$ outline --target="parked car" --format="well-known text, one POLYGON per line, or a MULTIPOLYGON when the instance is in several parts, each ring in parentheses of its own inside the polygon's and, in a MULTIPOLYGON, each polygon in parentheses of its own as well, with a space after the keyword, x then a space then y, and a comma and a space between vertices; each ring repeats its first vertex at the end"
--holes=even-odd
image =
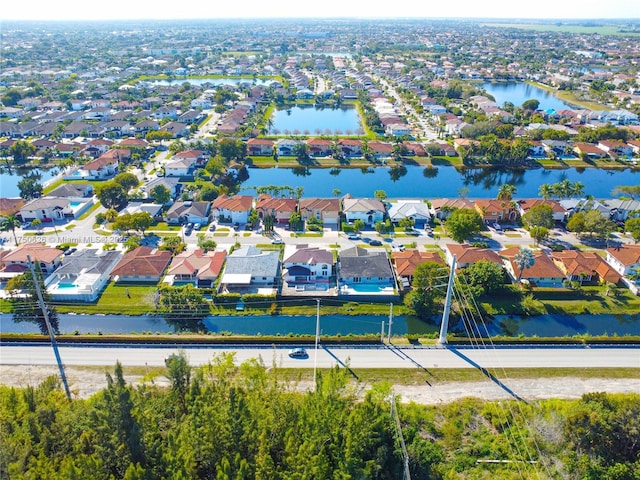
POLYGON ((382 246, 382 242, 378 240, 371 240, 369 243, 369 245, 374 246, 382 246))
POLYGON ((284 244, 284 241, 280 238, 274 238, 271 243, 274 245, 280 245, 284 244))
POLYGON ((213 223, 212 222, 209 226, 208 230, 211 232, 215 231, 216 227, 217 226, 213 223))
POLYGON ((297 348, 291 349, 288 354, 290 358, 299 358, 304 359, 308 358, 308 354, 305 348, 299 347, 297 348))
POLYGON ((350 240, 360 240, 360 236, 356 234, 350 234, 346 237, 350 240))
POLYGON ((492 226, 495 230, 500 231, 502 230, 502 228, 500 224, 498 223, 493 223, 492 226))
POLYGON ((199 231, 201 228, 201 224, 199 223, 195 223, 193 228, 195 229, 193 230, 199 231))

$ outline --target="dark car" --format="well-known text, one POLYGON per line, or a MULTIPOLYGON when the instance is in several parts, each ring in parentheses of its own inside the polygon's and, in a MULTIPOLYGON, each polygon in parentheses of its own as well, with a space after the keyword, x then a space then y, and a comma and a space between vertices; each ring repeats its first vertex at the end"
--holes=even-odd
POLYGON ((305 348, 299 347, 297 348, 291 349, 288 354, 290 358, 301 358, 303 359, 308 358, 308 354, 305 348))
POLYGON ((371 240, 369 244, 369 245, 374 246, 382 246, 382 242, 378 240, 371 240))

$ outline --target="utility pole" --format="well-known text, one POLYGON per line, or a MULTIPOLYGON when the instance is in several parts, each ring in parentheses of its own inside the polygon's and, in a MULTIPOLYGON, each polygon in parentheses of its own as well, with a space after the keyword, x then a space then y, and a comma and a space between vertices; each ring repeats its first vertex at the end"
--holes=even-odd
POLYGON ((383 319, 381 323, 381 343, 384 344, 384 340, 385 324, 385 320, 383 319))
POLYGON ((62 363, 54 333, 50 323, 48 311, 41 291, 39 282, 33 264, 29 255, 27 257, 29 268, 30 269, 39 305, 43 313, 45 323, 50 337, 53 350, 59 369, 65 392, 68 399, 71 400, 71 396, 65 372, 63 363, 62 363))
POLYGON ((453 255, 451 268, 446 295, 445 302, 441 324, 440 334, 439 335, 438 344, 443 345, 447 344, 446 334, 447 334, 451 304, 453 290, 454 284, 454 279, 456 264, 457 260, 456 255, 453 255))
POLYGON ((389 318, 388 331, 388 343, 391 344, 391 332, 393 320, 393 304, 391 301, 390 306, 389 318))
POLYGON ((316 324, 315 343, 314 364, 313 373, 314 389, 314 393, 317 389, 317 380, 316 376, 317 368, 317 361, 318 347, 320 332, 320 302, 321 302, 320 298, 316 298, 317 305, 316 324))

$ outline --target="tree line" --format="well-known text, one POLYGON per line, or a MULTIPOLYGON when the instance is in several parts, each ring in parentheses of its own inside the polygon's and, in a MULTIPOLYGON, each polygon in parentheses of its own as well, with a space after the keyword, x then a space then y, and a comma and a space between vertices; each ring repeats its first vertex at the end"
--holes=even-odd
POLYGON ((96 480, 127 479, 305 479, 354 478, 383 479, 402 478, 405 461, 393 417, 396 411, 408 457, 407 462, 412 479, 486 478, 549 478, 632 479, 640 474, 640 444, 636 441, 640 422, 640 398, 637 394, 611 395, 600 393, 585 394, 580 400, 547 400, 528 403, 511 401, 487 402, 471 398, 436 406, 392 403, 393 389, 384 382, 366 389, 351 380, 349 368, 319 371, 315 391, 306 391, 274 364, 269 370, 259 359, 237 365, 231 354, 215 356, 209 364, 193 370, 182 353, 168 358, 164 372, 170 384, 164 388, 151 381, 137 388, 126 383, 121 365, 106 375, 106 387, 88 399, 66 400, 54 376, 36 387, 16 388, 0 387, 0 477, 16 479, 38 478, 57 479, 91 478, 96 480), (488 464, 485 460, 503 462, 488 464))

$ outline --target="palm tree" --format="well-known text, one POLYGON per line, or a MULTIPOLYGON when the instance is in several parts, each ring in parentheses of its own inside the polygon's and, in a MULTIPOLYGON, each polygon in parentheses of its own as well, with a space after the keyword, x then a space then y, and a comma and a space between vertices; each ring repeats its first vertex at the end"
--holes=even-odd
POLYGON ((520 283, 524 270, 533 266, 535 262, 535 257, 533 253, 530 249, 526 248, 521 248, 519 252, 515 255, 514 260, 515 265, 518 267, 519 271, 517 282, 520 283))
POLYGON ((517 189, 515 185, 509 184, 503 184, 498 190, 497 199, 500 200, 511 201, 517 189))
POLYGON ((19 245, 15 231, 16 228, 20 227, 21 223, 17 216, 13 215, 8 215, 0 220, 0 230, 5 231, 11 230, 13 234, 15 243, 16 247, 19 245))
POLYGON ((585 186, 582 182, 579 181, 575 181, 571 186, 571 196, 577 198, 579 198, 584 196, 585 186))
POLYGON ((539 189, 539 195, 544 199, 548 199, 552 197, 554 193, 554 190, 552 185, 548 184, 542 184, 539 189))

